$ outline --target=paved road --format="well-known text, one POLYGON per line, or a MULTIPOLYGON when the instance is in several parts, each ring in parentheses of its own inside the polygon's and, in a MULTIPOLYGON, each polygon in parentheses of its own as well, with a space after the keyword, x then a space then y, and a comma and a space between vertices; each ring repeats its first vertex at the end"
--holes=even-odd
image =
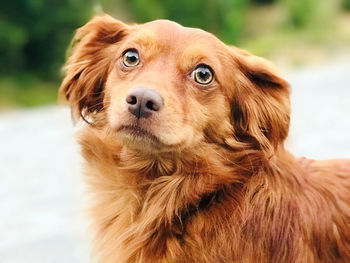
POLYGON ((294 72, 287 78, 290 82, 292 86, 292 122, 288 147, 294 154, 306 156, 311 158, 322 159, 338 157, 350 158, 350 62, 345 62, 341 63, 339 62, 334 64, 304 69, 294 72))
POLYGON ((0 115, 0 253, 0 262, 5 263, 73 263, 88 262, 88 256, 84 253, 86 245, 84 234, 84 225, 80 211, 82 187, 78 174, 79 160, 78 149, 72 137, 73 130, 68 109, 52 107, 46 107, 29 110, 14 112, 0 115))
MULTIPOLYGON (((79 176, 79 166, 80 160, 77 146, 72 138, 74 130, 71 124, 68 109, 52 106, 0 114, 0 262, 5 263, 90 263, 86 236, 86 225, 81 213, 83 188, 79 176)), ((350 63, 338 63, 333 65, 304 69, 289 75, 288 79, 293 87, 292 103, 293 111, 291 134, 288 144, 293 153, 315 158, 350 157, 350 63)))

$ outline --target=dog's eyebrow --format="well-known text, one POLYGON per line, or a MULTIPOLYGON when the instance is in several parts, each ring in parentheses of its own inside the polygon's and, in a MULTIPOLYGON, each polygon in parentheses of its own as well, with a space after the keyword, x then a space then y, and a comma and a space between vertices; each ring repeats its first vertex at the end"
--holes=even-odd
POLYGON ((141 33, 143 34, 136 34, 134 37, 130 38, 128 42, 126 43, 132 43, 137 45, 148 50, 149 49, 155 49, 157 41, 156 42, 157 37, 155 33, 151 31, 147 31, 143 30, 145 31, 141 33))
POLYGON ((213 53, 207 46, 203 45, 198 44, 191 46, 187 47, 181 55, 181 59, 178 61, 181 61, 182 65, 183 66, 187 68, 193 67, 196 64, 203 63, 213 67, 217 62, 216 56, 213 56, 213 53))

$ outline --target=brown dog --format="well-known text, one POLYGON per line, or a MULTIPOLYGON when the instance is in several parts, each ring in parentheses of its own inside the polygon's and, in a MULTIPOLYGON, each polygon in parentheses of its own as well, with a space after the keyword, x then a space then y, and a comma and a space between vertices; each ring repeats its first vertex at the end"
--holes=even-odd
POLYGON ((78 30, 70 57, 66 66, 66 75, 59 92, 70 101, 74 120, 81 118, 88 123, 81 131, 79 139, 86 162, 86 177, 92 196, 91 212, 95 234, 94 241, 97 260, 102 263, 143 262, 232 262, 267 263, 350 262, 350 160, 316 161, 295 158, 284 149, 284 142, 288 133, 290 117, 289 87, 268 62, 239 49, 225 45, 212 35, 198 29, 186 28, 169 21, 156 21, 140 25, 129 26, 108 16, 97 17, 78 30))

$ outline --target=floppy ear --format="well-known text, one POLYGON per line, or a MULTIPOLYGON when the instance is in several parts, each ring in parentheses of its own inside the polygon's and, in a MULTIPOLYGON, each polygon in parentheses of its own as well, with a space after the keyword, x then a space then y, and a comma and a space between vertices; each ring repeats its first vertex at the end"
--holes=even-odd
POLYGON ((118 42, 125 36, 127 26, 107 15, 96 17, 82 27, 78 29, 71 43, 70 56, 64 68, 65 73, 65 77, 61 85, 59 92, 59 99, 66 98, 70 104, 72 113, 73 121, 76 121, 80 116, 87 122, 87 118, 93 121, 95 117, 96 113, 100 112, 103 108, 104 88, 106 79, 111 67, 113 60, 113 49, 118 42))
POLYGON ((232 110, 232 120, 236 135, 239 140, 256 144, 262 149, 272 151, 284 141, 288 134, 290 118, 290 103, 289 98, 290 90, 289 85, 279 74, 272 64, 264 59, 253 55, 245 51, 232 47, 234 54, 234 59, 239 69, 237 76, 238 79, 235 91, 233 95, 232 110))

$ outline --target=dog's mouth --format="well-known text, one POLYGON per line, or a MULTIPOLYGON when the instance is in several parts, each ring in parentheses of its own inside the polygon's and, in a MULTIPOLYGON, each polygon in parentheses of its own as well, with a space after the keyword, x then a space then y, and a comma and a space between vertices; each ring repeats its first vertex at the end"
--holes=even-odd
POLYGON ((155 148, 159 148, 164 145, 157 136, 156 136, 151 132, 143 128, 138 125, 121 125, 117 130, 117 132, 122 134, 126 139, 132 143, 139 144, 142 142, 142 144, 147 143, 152 144, 153 147, 158 146, 155 148))
POLYGON ((131 133, 129 134, 136 137, 147 138, 157 141, 158 139, 154 134, 144 129, 137 125, 123 125, 117 129, 118 132, 123 131, 121 132, 131 133))
POLYGON ((160 137, 160 135, 156 134, 150 129, 147 128, 147 125, 142 125, 142 123, 124 123, 114 129, 116 135, 121 141, 124 145, 136 149, 141 152, 149 152, 153 153, 166 152, 171 152, 180 150, 184 148, 184 142, 180 141, 171 143, 168 139, 166 134, 160 137))

